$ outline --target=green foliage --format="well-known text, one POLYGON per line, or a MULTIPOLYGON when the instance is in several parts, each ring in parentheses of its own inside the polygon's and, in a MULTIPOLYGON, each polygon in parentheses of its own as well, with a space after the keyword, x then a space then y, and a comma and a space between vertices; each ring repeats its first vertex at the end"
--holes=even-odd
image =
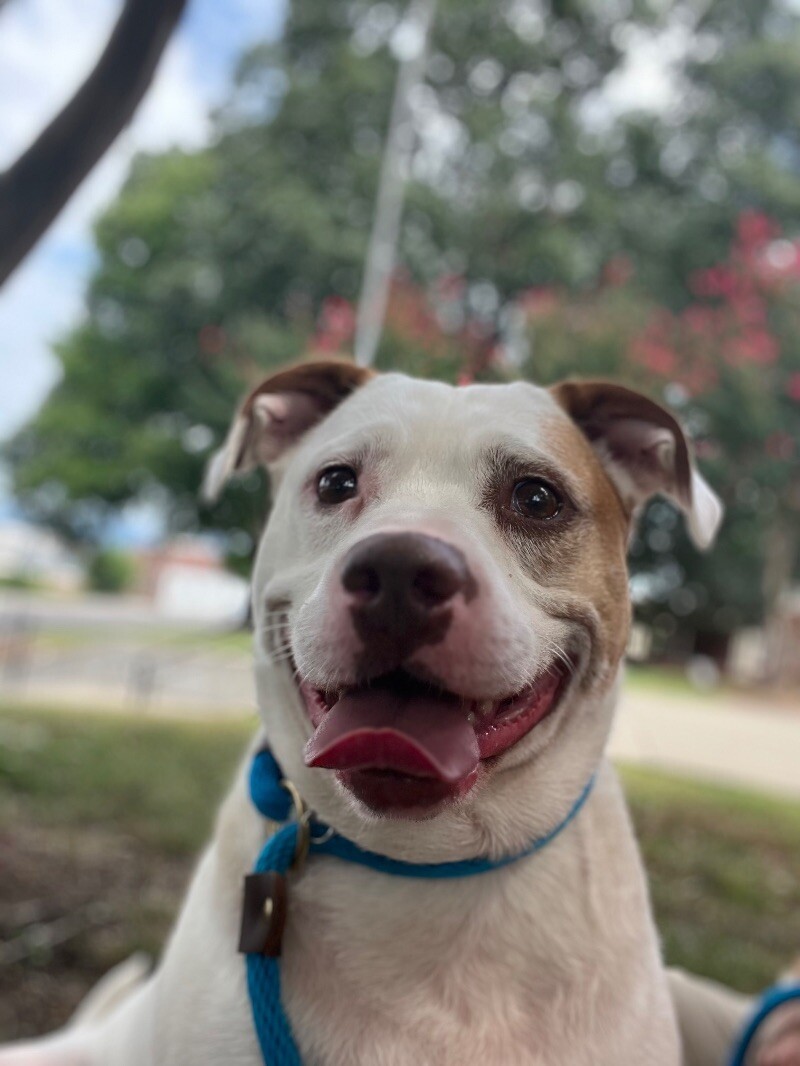
POLYGON ((130 587, 134 579, 135 572, 133 563, 129 556, 121 552, 109 549, 101 549, 94 554, 88 566, 87 577, 89 588, 95 591, 107 593, 121 593, 130 587))
POLYGON ((668 962, 753 993, 765 988, 786 965, 800 930, 798 889, 800 869, 800 806, 732 788, 721 788, 625 766, 622 775, 649 878, 656 918, 668 962))
POLYGON ((14 797, 23 797, 33 816, 51 826, 105 827, 136 836, 161 854, 192 855, 203 845, 211 830, 213 815, 251 733, 250 723, 144 722, 130 716, 20 710, 5 708, 0 719, 0 826, 15 817, 14 797))
POLYGON ((800 573, 800 546, 798 542, 800 421, 800 241, 789 241, 766 216, 749 211, 740 217, 736 236, 724 259, 688 279, 693 300, 678 313, 649 303, 628 272, 618 270, 616 282, 577 297, 565 291, 552 289, 531 293, 527 303, 532 352, 524 373, 547 382, 572 373, 576 349, 582 352, 581 373, 623 380, 673 404, 694 437, 701 464, 726 506, 726 519, 714 551, 701 558, 681 530, 674 510, 659 501, 651 507, 631 550, 633 570, 651 576, 648 600, 638 612, 655 624, 656 637, 679 652, 691 652, 699 639, 700 649, 721 656, 726 635, 771 613, 780 594, 800 573))
MULTIPOLYGON (((699 19, 694 2, 613 4, 560 0, 544 15, 536 5, 443 0, 437 17, 425 85, 414 101, 417 141, 399 250, 400 268, 378 364, 452 380, 466 373, 502 374, 490 365, 499 311, 545 285, 573 294, 564 314, 578 314, 576 322, 543 321, 534 340, 532 373, 546 376, 548 363, 578 374, 612 370, 628 380, 648 377, 629 361, 623 340, 645 326, 647 309, 657 304, 677 314, 694 300, 690 279, 725 257, 742 207, 759 207, 790 231, 800 223, 799 22, 779 0, 714 0, 699 19), (630 41, 684 41, 672 74, 681 90, 664 110, 615 113, 602 105, 601 92, 624 68, 630 41), (623 262, 633 278, 624 292, 609 291, 607 272, 623 262)), ((256 474, 230 489, 211 511, 196 496, 209 450, 222 438, 239 395, 269 370, 310 351, 347 350, 353 328, 329 323, 357 299, 395 77, 391 40, 404 8, 398 3, 295 0, 282 42, 256 48, 243 58, 227 101, 216 117, 216 142, 205 151, 138 158, 118 200, 95 228, 98 258, 83 322, 56 346, 64 376, 41 411, 8 447, 16 488, 31 512, 77 538, 96 540, 111 509, 142 498, 162 506, 175 530, 212 526, 231 532, 231 560, 244 568, 269 508, 263 478, 256 474)), ((704 625, 728 630, 735 621, 712 617, 736 585, 738 621, 759 616, 764 552, 758 533, 736 524, 747 565, 728 567, 710 592, 704 625)), ((709 467, 728 492, 724 452, 709 467)), ((757 436, 770 419, 768 405, 752 424, 757 436)), ((720 388, 718 409, 741 410, 720 388)), ((773 476, 763 463, 751 477, 773 476)), ((643 549, 641 568, 654 563, 643 549)))
POLYGON ((17 590, 34 591, 40 588, 40 583, 36 578, 29 574, 24 572, 18 572, 6 576, 0 577, 0 588, 5 588, 17 590))

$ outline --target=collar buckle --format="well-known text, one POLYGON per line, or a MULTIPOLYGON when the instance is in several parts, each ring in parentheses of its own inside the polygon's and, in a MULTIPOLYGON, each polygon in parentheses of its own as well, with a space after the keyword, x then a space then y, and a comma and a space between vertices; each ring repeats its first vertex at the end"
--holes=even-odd
POLYGON ((298 829, 295 850, 290 869, 296 873, 300 873, 304 867, 309 852, 311 840, 311 829, 314 816, 313 812, 308 806, 296 785, 289 778, 283 778, 280 785, 289 793, 292 803, 292 818, 297 824, 298 829))

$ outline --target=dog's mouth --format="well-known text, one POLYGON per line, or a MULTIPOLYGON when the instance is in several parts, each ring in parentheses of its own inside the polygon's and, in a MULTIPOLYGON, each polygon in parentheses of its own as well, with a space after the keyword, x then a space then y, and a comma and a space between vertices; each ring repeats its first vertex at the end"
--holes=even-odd
POLYGON ((540 674, 536 681, 512 696, 494 701, 469 700, 398 670, 360 685, 346 687, 332 693, 301 681, 300 688, 314 731, 305 748, 305 764, 337 771, 343 784, 368 806, 376 810, 428 808, 465 795, 477 781, 481 765, 511 748, 555 710, 570 674, 568 667, 559 661, 540 674))

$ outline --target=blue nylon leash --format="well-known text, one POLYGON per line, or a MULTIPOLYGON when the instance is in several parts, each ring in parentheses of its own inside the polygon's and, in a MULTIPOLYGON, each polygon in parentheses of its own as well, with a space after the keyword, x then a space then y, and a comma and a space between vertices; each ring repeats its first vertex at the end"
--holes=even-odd
MULTIPOLYGON (((457 878, 485 873, 502 868, 544 849, 576 818, 591 793, 596 778, 592 776, 564 819, 546 835, 536 839, 521 852, 495 860, 483 858, 424 864, 406 862, 363 849, 316 819, 312 813, 306 811, 293 785, 284 779, 279 766, 270 752, 265 750, 256 755, 250 770, 250 790, 252 801, 261 814, 272 821, 286 823, 265 844, 253 868, 256 874, 277 874, 284 878, 300 856, 301 863, 307 854, 326 854, 394 876, 427 879, 457 878), (294 812, 298 820, 289 821, 294 812)), ((281 1001, 279 957, 246 950, 247 981, 253 1016, 263 1060, 266 1066, 302 1066, 290 1024, 281 1001)), ((771 1013, 787 1002, 800 999, 800 984, 777 985, 765 992, 743 1030, 731 1056, 729 1066, 744 1066, 747 1053, 760 1026, 771 1013)))
MULTIPOLYGON (((301 1066, 301 1062, 288 1019, 281 1002, 279 958, 250 952, 246 957, 248 990, 263 1061, 270 1066, 301 1066)), ((286 874, 296 854, 300 824, 294 822, 283 827, 269 840, 260 853, 255 866, 255 872, 260 873, 271 871, 286 874)))
MULTIPOLYGON (((261 814, 275 822, 287 822, 294 812, 298 817, 281 828, 265 844, 253 868, 256 875, 276 874, 285 877, 298 858, 303 862, 306 853, 330 855, 393 876, 422 879, 458 878, 486 873, 502 868, 542 850, 564 831, 580 812, 592 791, 596 774, 592 776, 563 820, 547 834, 534 840, 521 852, 498 859, 476 858, 438 863, 413 863, 395 859, 361 848, 315 818, 314 814, 305 810, 294 786, 285 779, 272 753, 264 749, 254 757, 249 779, 251 799, 261 814)), ((279 957, 244 948, 246 956, 247 981, 253 1016, 263 1060, 266 1066, 302 1066, 289 1021, 281 1002, 279 957)), ((268 916, 272 914, 273 903, 270 899, 267 910, 268 916)))
POLYGON ((774 986, 766 991, 761 998, 749 1020, 741 1033, 730 1060, 729 1066, 744 1066, 747 1054, 758 1030, 767 1017, 780 1007, 791 1001, 800 1000, 800 983, 787 983, 774 986))

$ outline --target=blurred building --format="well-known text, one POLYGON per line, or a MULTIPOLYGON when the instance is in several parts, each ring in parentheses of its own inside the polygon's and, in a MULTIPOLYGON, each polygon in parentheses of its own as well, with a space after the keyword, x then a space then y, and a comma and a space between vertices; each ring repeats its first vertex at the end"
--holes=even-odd
POLYGON ((67 592, 77 591, 83 586, 85 574, 83 566, 79 558, 55 532, 19 519, 11 519, 0 524, 0 581, 47 588, 67 592))
POLYGON ((744 627, 733 635, 726 666, 729 674, 737 682, 748 684, 768 683, 783 686, 800 685, 800 586, 785 591, 779 599, 771 619, 762 626, 744 627))
POLYGON ((158 613, 166 617, 191 621, 221 622, 246 617, 249 595, 249 583, 225 569, 223 553, 217 544, 210 538, 186 535, 170 540, 136 555, 138 571, 137 590, 151 599, 158 613))
POLYGON ((784 592, 780 599, 771 625, 769 647, 770 651, 768 665, 770 672, 779 683, 789 685, 800 684, 800 587, 794 587, 784 592))

